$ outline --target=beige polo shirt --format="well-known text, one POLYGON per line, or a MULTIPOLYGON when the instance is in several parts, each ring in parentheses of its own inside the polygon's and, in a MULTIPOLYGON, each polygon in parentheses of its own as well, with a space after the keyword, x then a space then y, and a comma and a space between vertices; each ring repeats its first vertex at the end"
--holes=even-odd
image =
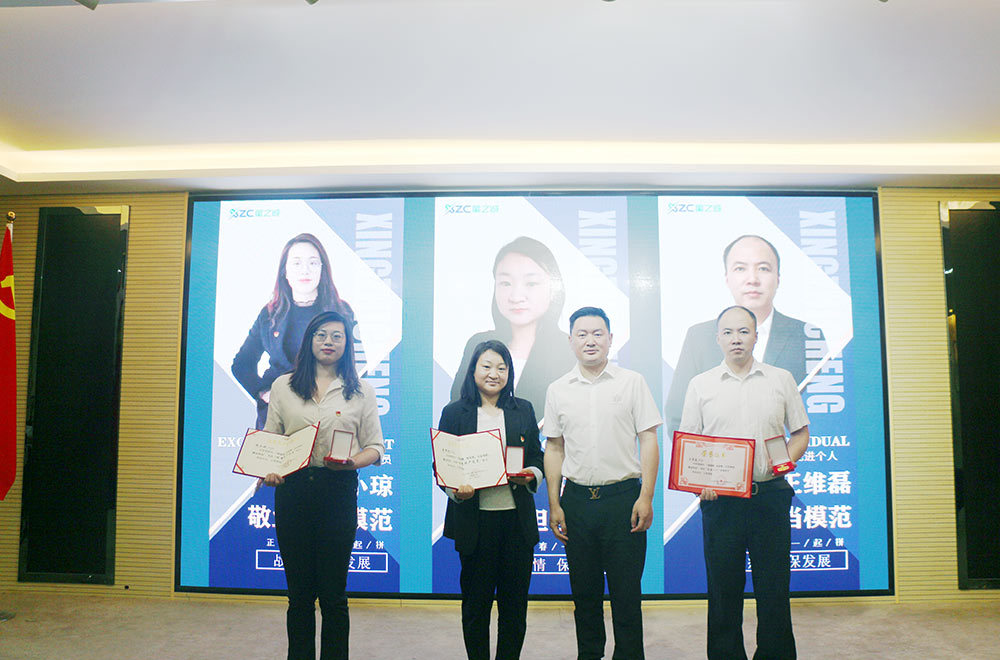
POLYGON ((277 378, 272 385, 265 430, 285 434, 293 433, 319 421, 319 431, 309 464, 312 468, 324 466, 323 458, 330 453, 334 430, 354 432, 354 454, 370 447, 378 450, 380 462, 384 452, 384 443, 374 388, 363 379, 360 384, 360 390, 349 399, 343 397, 343 381, 338 378, 333 381, 318 403, 314 399, 304 400, 291 390, 289 383, 290 373, 277 378))
POLYGON ((764 440, 800 429, 809 423, 804 404, 791 374, 787 370, 754 360, 749 373, 742 377, 735 375, 725 362, 692 378, 687 391, 679 431, 719 437, 752 438, 756 443, 753 479, 757 481, 767 481, 775 476, 769 470, 767 454, 763 449, 764 440))
POLYGON ((595 486, 613 483, 641 475, 637 436, 639 432, 655 428, 662 424, 662 418, 646 382, 639 373, 609 363, 595 380, 589 381, 582 374, 578 365, 550 385, 546 393, 545 414, 542 432, 547 437, 562 437, 564 441, 563 476, 577 484, 595 486))

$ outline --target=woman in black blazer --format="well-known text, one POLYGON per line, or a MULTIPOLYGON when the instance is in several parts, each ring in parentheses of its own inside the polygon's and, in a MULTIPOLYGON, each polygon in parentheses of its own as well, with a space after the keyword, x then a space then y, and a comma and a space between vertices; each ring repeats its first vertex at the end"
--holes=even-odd
POLYGON ((497 660, 518 660, 526 631, 527 597, 533 562, 533 549, 539 539, 533 494, 542 478, 543 458, 535 415, 531 403, 513 396, 513 366, 509 351, 501 341, 491 340, 478 344, 473 351, 461 389, 461 398, 447 405, 442 412, 439 429, 455 435, 462 435, 499 428, 507 446, 522 446, 524 450, 524 468, 531 476, 510 478, 510 484, 475 491, 468 484, 457 489, 445 489, 449 496, 443 534, 454 541, 461 560, 462 619, 464 640, 469 660, 490 660, 489 628, 493 599, 497 599, 498 627, 497 660))

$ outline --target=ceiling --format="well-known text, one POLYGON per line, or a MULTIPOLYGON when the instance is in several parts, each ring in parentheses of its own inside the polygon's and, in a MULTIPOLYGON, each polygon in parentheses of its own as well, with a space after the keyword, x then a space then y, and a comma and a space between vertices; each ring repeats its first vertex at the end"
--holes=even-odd
POLYGON ((556 0, 320 0, 313 6, 302 0, 103 0, 94 12, 68 0, 0 0, 0 193, 161 190, 238 190, 293 189, 412 190, 525 187, 553 189, 765 186, 786 188, 897 185, 1000 186, 999 2, 995 0, 556 0))

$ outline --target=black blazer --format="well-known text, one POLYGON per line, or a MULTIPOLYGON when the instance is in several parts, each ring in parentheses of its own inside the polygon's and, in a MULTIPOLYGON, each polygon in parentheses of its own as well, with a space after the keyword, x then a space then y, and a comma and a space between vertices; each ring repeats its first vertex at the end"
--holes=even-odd
MULTIPOLYGON (((508 446, 524 446, 524 467, 533 466, 543 471, 543 455, 540 444, 537 423, 531 403, 524 399, 514 398, 512 407, 503 408, 505 424, 505 435, 508 446)), ((465 554, 473 552, 477 547, 479 526, 479 499, 478 492, 466 501, 457 502, 449 498, 446 511, 443 535, 454 540, 456 551, 465 554)), ((449 404, 443 409, 438 429, 456 435, 464 435, 477 432, 478 407, 459 399, 449 404)), ((532 547, 539 541, 534 497, 527 487, 511 484, 512 492, 523 535, 532 547)))

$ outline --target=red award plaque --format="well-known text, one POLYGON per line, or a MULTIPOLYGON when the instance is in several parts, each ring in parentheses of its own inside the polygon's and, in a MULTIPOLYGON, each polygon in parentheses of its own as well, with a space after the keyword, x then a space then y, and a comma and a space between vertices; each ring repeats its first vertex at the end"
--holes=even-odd
POLYGON ((750 439, 706 436, 678 431, 674 434, 671 466, 668 483, 668 488, 699 494, 705 489, 712 489, 719 495, 749 498, 751 492, 755 441, 750 439))

